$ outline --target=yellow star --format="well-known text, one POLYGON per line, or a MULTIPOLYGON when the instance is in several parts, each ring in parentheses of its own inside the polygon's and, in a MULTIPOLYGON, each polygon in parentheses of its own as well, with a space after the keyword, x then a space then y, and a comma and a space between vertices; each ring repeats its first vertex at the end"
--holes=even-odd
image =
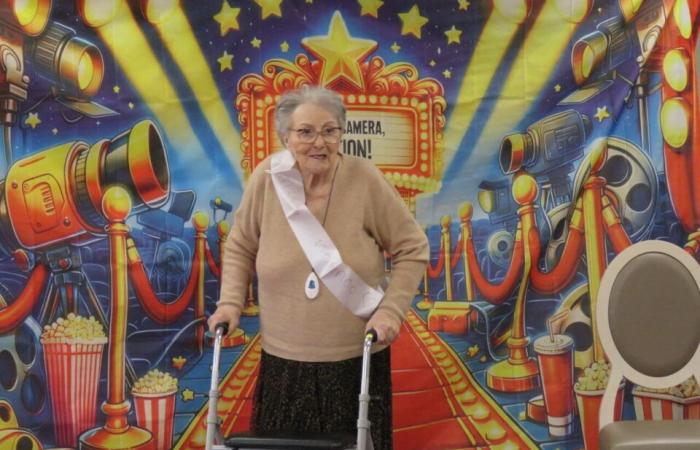
POLYGON ((604 107, 597 107, 596 110, 597 110, 595 115, 593 116, 600 122, 611 116, 607 110, 607 106, 602 106, 604 107))
POLYGON ((310 37, 302 39, 302 46, 319 59, 322 63, 321 84, 325 86, 329 86, 338 80, 343 79, 364 90, 364 82, 361 71, 361 62, 377 48, 377 42, 372 40, 355 38, 351 37, 340 12, 336 11, 332 17, 327 35, 310 37))
POLYGON ((56 135, 58 133, 58 129, 56 128, 54 128, 51 130, 54 135, 56 135))
POLYGON ((287 41, 285 40, 280 44, 280 48, 282 52, 288 52, 289 48, 289 45, 287 41))
POLYGON ((555 92, 560 92, 561 90, 561 86, 560 84, 556 84, 554 87, 555 92))
POLYGON ((306 0, 306 3, 309 4, 313 4, 313 0, 306 0))
POLYGON ((134 104, 133 102, 129 102, 128 105, 129 109, 133 109, 134 108, 134 104))
POLYGON ((220 66, 220 72, 223 72, 225 70, 232 70, 232 62, 233 56, 232 54, 228 54, 227 51, 224 51, 221 57, 220 56, 217 60, 220 66))
POLYGON ((430 60, 429 64, 432 68, 433 67, 436 65, 436 62, 433 60, 430 60))
POLYGON ((117 85, 116 84, 113 88, 113 92, 118 94, 120 91, 120 87, 117 85))
POLYGON ((33 130, 34 129, 42 122, 39 117, 38 113, 30 112, 25 120, 24 124, 31 126, 33 130))
POLYGON ((190 401, 194 399, 194 393, 191 389, 187 388, 183 390, 181 394, 182 396, 182 400, 185 402, 190 401))
POLYGON ((378 9, 382 6, 384 2, 380 0, 357 0, 361 7, 361 13, 360 11, 361 16, 366 15, 371 16, 378 19, 378 9))
POLYGON ((260 48, 261 44, 262 41, 256 37, 254 37, 253 40, 250 41, 250 44, 255 48, 260 48))
POLYGON ((445 69, 442 73, 445 78, 447 79, 451 78, 451 71, 447 69, 445 69))
POLYGON ((453 25, 450 29, 444 32, 444 33, 447 37, 447 44, 449 45, 453 43, 458 44, 462 43, 461 42, 461 38, 462 30, 456 29, 457 28, 453 25))
POLYGON ((468 10, 470 3, 468 0, 458 0, 459 8, 459 10, 468 10))
POLYGON ((240 8, 232 8, 229 4, 227 0, 222 1, 222 8, 217 14, 213 16, 214 20, 220 24, 220 33, 222 37, 227 34, 230 29, 239 30, 240 28, 238 21, 238 16, 240 12, 240 8))
POLYGON ((187 360, 187 359, 182 356, 172 357, 172 361, 171 363, 173 368, 180 370, 183 368, 187 360))
POLYGON ((282 2, 282 0, 253 0, 257 5, 261 7, 261 15, 263 20, 272 15, 280 17, 282 16, 280 5, 282 2))
POLYGON ((399 52, 401 48, 397 43, 398 42, 393 42, 393 43, 390 48, 394 53, 398 53, 399 52))
POLYGON ((417 5, 415 5, 406 13, 399 13, 398 15, 402 23, 401 35, 411 34, 420 39, 421 37, 421 29, 429 20, 425 17, 421 16, 417 5))

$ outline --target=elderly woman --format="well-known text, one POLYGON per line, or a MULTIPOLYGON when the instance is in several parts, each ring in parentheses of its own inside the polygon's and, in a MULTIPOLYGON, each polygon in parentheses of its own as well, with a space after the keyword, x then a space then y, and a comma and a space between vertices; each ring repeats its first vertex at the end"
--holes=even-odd
POLYGON ((221 295, 208 326, 213 330, 216 323, 227 322, 231 331, 237 327, 252 273, 257 273, 262 356, 254 403, 252 429, 258 431, 354 432, 356 427, 363 335, 373 327, 379 337, 372 354, 370 418, 375 449, 391 449, 391 383, 389 346, 398 336, 400 327, 428 261, 427 239, 394 188, 370 161, 339 153, 346 113, 340 96, 322 87, 308 87, 281 95, 275 114, 277 132, 286 149, 272 154, 253 171, 235 216, 234 226, 224 249, 221 295), (382 286, 386 281, 384 251, 391 255, 392 269, 388 285, 382 286))

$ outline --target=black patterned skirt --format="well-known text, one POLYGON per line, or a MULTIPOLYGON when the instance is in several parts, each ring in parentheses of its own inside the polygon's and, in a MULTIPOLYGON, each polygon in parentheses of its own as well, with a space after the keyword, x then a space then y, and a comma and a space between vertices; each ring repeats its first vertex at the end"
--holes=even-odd
MULTIPOLYGON (((334 362, 300 362, 276 357, 263 351, 253 406, 252 430, 257 432, 286 431, 321 433, 334 433, 343 432, 357 434, 358 398, 360 390, 362 357, 334 362)), ((386 349, 372 355, 370 367, 370 392, 369 419, 371 423, 371 432, 375 450, 392 450, 392 429, 390 349, 386 349)))

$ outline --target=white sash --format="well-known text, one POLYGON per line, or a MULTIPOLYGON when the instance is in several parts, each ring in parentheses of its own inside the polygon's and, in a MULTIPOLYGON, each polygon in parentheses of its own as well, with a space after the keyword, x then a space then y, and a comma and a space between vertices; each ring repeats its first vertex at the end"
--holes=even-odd
POLYGON ((295 159, 290 150, 280 150, 272 155, 270 174, 278 197, 288 222, 313 269, 329 290, 346 308, 359 317, 367 319, 376 309, 384 294, 380 286, 376 289, 367 285, 350 267, 343 263, 339 251, 321 224, 305 205, 305 196, 303 182, 300 172, 294 167, 295 159))

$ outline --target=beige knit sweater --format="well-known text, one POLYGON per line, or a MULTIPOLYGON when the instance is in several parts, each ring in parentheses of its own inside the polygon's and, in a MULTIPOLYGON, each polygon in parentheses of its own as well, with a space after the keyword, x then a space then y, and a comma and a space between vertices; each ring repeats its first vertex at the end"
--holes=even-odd
MULTIPOLYGON (((361 355, 361 347, 366 321, 352 314, 321 284, 319 295, 312 301, 305 296, 304 284, 312 269, 284 215, 269 174, 264 171, 271 167, 269 157, 255 169, 245 190, 224 249, 220 303, 233 303, 237 308, 242 309, 253 270, 257 274, 262 344, 265 351, 278 357, 300 361, 337 361, 361 355)), ((383 249, 392 255, 392 271, 388 287, 378 309, 388 311, 398 326, 409 307, 428 260, 428 246, 426 237, 396 191, 373 164, 367 160, 341 154, 329 204, 325 228, 338 249, 343 260, 368 284, 376 287, 386 279, 383 249)))

